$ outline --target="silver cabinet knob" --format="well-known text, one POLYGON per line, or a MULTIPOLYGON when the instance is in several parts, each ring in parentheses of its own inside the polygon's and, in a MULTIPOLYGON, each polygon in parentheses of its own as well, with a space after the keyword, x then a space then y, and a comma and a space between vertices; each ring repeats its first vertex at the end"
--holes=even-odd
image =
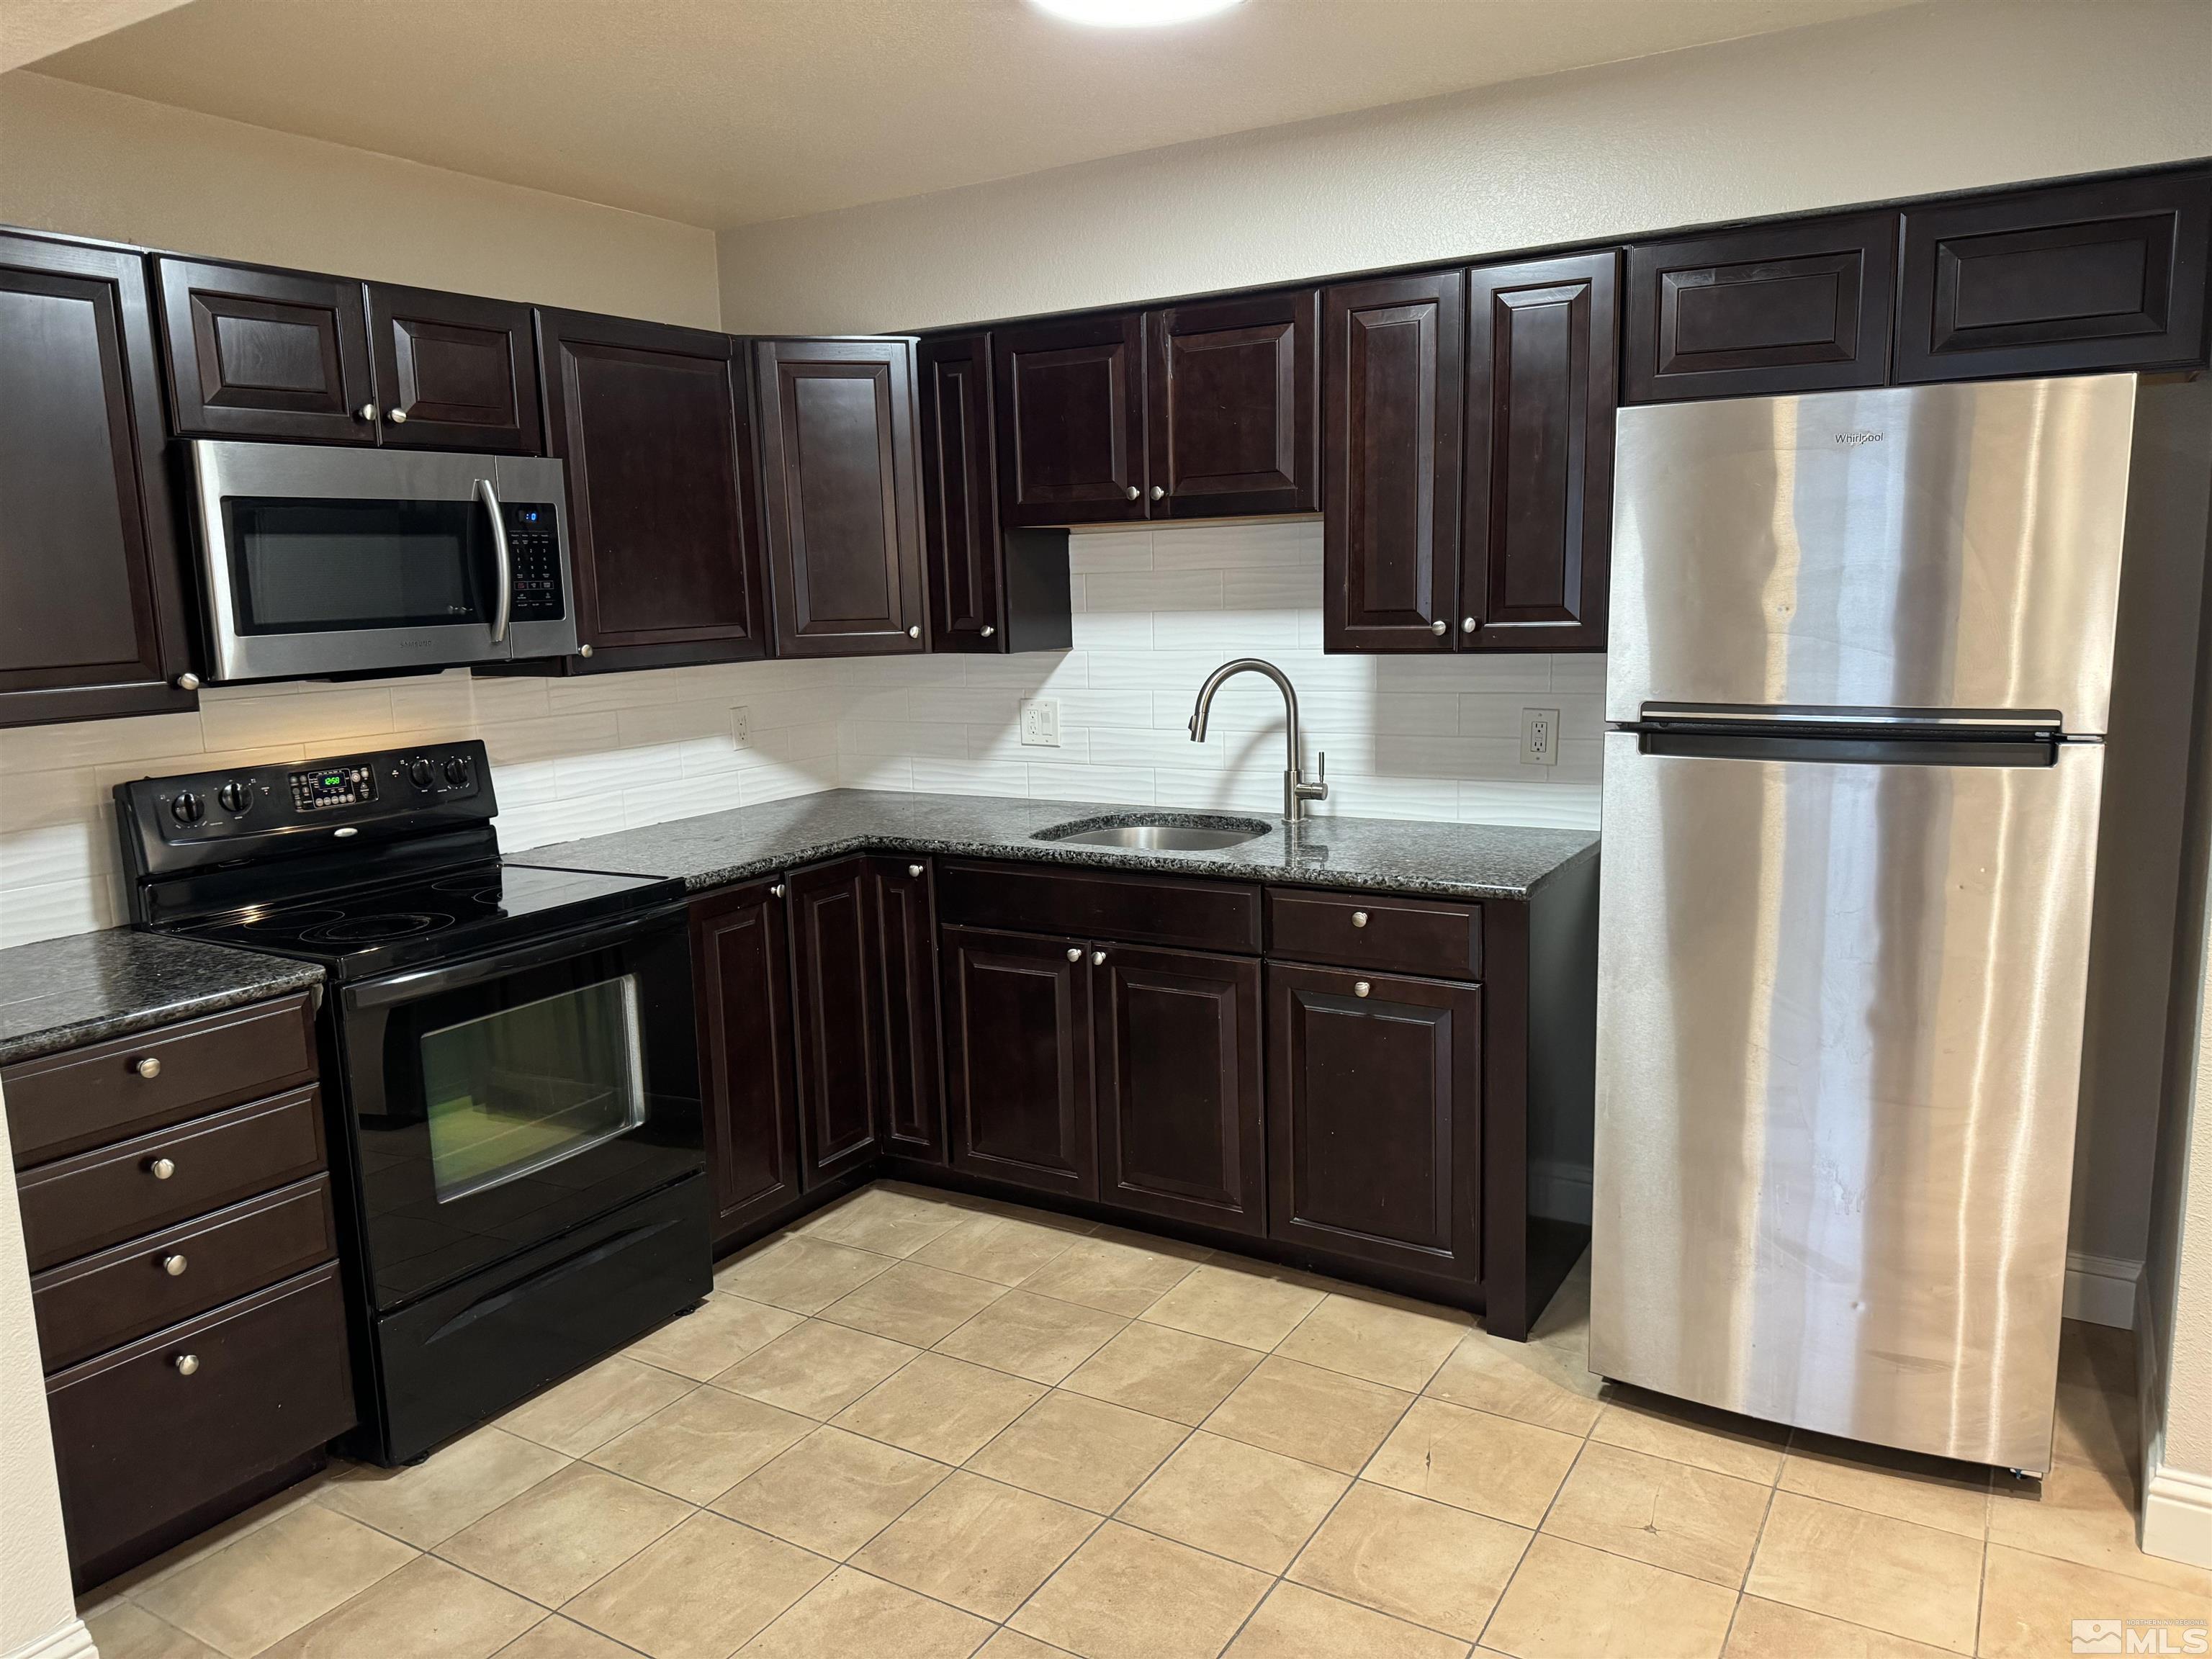
POLYGON ((921 863, 911 863, 907 867, 908 873, 911 877, 918 878, 923 874, 925 867, 921 863))
POLYGON ((1443 619, 1437 619, 1431 624, 1432 634, 1438 636, 1443 635, 1447 630, 1447 624, 1443 619))
POLYGON ((1106 960, 1106 952, 1103 950, 1095 950, 1091 955, 1091 961, 1094 965, 1103 965, 1106 960))
POLYGON ((139 1078, 150 1080, 156 1078, 161 1073, 162 1062, 157 1057, 147 1056, 131 1062, 131 1069, 139 1078))
POLYGON ((579 646, 578 653, 580 657, 588 658, 593 655, 593 647, 589 643, 583 643, 579 646))
POLYGON ((981 638, 992 638, 995 633, 995 626, 989 624, 984 624, 980 630, 981 638))
POLYGON ((149 1173, 157 1180, 167 1181, 174 1176, 176 1166, 169 1158, 162 1157, 154 1158, 146 1166, 149 1173))
POLYGON ((1370 981, 1361 980, 1354 982, 1353 990, 1356 997, 1364 999, 1370 995, 1371 988, 1370 981))
POLYGON ((1137 486, 1130 485, 1126 487, 1126 495, 1127 499, 1133 501, 1139 499, 1140 492, 1137 486))
POLYGON ((918 623, 908 627, 906 631, 908 638, 918 640, 921 636, 921 629, 918 623))
POLYGON ((362 404, 356 412, 358 418, 364 422, 374 422, 378 417, 379 412, 378 406, 372 402, 362 404))
POLYGON ((1471 615, 1462 618, 1461 626, 1462 633, 1472 635, 1475 631, 1478 626, 1477 619, 1471 615))
POLYGON ((1369 914, 1364 910, 1355 910, 1351 916, 1352 925, 1357 928, 1364 928, 1369 924, 1369 914))
POLYGON ((1072 963, 1079 962, 1083 955, 1082 948, 1076 946, 1070 946, 1066 952, 1066 959, 1072 963))
POLYGON ((769 889, 770 895, 775 897, 781 898, 786 896, 787 889, 786 884, 782 883, 775 883, 769 889))
POLYGON ((184 1275, 188 1265, 186 1257, 182 1253, 173 1253, 161 1258, 160 1264, 164 1273, 173 1278, 184 1275))
POLYGON ((395 424, 404 423, 409 417, 404 410, 395 408, 389 411, 387 418, 395 424))
POLYGON ((200 1361, 196 1354, 186 1352, 174 1357, 172 1362, 174 1368, 180 1375, 188 1376, 195 1374, 200 1367, 200 1361))
POLYGON ((192 672, 186 672, 177 678, 175 684, 178 689, 188 692, 197 691, 202 684, 201 678, 192 672))
POLYGON ((1151 499, 1157 501, 1163 499, 1166 492, 1163 486, 1154 485, 1150 489, 1151 499))

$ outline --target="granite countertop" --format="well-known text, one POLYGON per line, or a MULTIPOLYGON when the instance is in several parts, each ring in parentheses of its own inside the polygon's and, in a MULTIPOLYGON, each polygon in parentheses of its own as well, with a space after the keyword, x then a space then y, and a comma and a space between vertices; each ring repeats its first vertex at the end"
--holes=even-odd
POLYGON ((836 790, 520 851, 509 855, 514 863, 683 878, 693 891, 715 887, 852 853, 878 851, 1006 860, 1471 899, 1527 897, 1555 872, 1595 853, 1599 838, 1587 831, 1334 817, 1310 817, 1290 833, 1279 817, 1255 813, 1196 814, 1141 808, 881 791, 836 790), (1206 817, 1265 818, 1268 833, 1236 847, 1212 852, 1170 852, 1070 845, 1030 839, 1039 829, 1127 811, 1172 819, 1206 817))
POLYGON ((314 964, 119 927, 0 950, 0 1064, 25 1060, 271 997, 321 983, 323 970, 314 964))

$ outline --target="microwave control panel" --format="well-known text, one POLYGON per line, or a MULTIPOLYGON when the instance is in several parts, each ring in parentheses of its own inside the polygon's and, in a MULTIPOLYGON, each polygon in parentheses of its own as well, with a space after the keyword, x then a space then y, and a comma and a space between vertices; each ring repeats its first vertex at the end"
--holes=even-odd
POLYGON ((567 612, 562 588, 557 523, 555 507, 548 502, 509 502, 503 505, 514 585, 511 618, 514 621, 557 621, 567 612))

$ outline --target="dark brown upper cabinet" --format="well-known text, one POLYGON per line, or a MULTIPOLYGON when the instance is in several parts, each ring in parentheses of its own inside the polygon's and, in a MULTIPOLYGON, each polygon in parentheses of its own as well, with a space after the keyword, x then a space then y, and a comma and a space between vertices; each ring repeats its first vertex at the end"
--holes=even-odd
POLYGON ((1314 413, 1319 337, 1317 290, 1300 290, 1175 306, 1146 313, 1148 344, 1149 515, 1155 520, 1308 513, 1317 510, 1319 465, 1314 413))
POLYGON ((753 344, 761 413, 763 489, 779 654, 795 657, 915 653, 926 650, 921 546, 916 484, 917 457, 913 339, 764 339, 753 344))
POLYGON ((1085 946, 1080 940, 947 927, 940 934, 950 1163, 969 1174, 1067 1195, 1095 1197, 1097 1187, 1091 1053, 1091 969, 1085 946))
POLYGON ((381 439, 393 446, 536 454, 544 445, 532 311, 526 306, 477 297, 372 283, 367 287, 367 313, 381 439))
POLYGON ((125 249, 0 234, 0 726, 191 709, 197 698, 173 683, 191 668, 184 578, 163 453, 165 437, 156 350, 143 256, 125 249))
POLYGON ((1807 222, 1759 225, 1627 249, 1623 401, 1636 404, 1712 397, 1774 394, 1883 385, 1888 374, 1898 220, 1891 211, 1807 222))
POLYGON ((759 552, 745 362, 726 336, 665 325, 576 313, 539 312, 539 356, 544 368, 550 452, 566 464, 580 642, 598 670, 748 659, 766 655, 769 613, 759 552))
POLYGON ((1451 270, 1336 285, 1322 293, 1324 488, 1324 648, 1332 651, 1449 651, 1454 647, 1461 493, 1465 272, 1451 270))
POLYGON ((1460 648, 1482 650, 1602 650, 1605 644, 1617 374, 1615 323, 1618 254, 1609 252, 1476 269, 1469 274, 1468 442, 1457 634, 1460 648))
POLYGON ((180 435, 368 444, 378 441, 379 409, 374 399, 362 284, 358 280, 163 257, 155 261, 168 354, 173 426, 180 435))
POLYGON ((1912 207, 1905 212, 1895 380, 1904 383, 2197 364, 2204 361, 2208 222, 2212 222, 2212 172, 2197 168, 1912 207))
POLYGON ((930 1162, 943 1162, 944 1150, 935 917, 930 867, 927 860, 895 856, 868 859, 869 923, 873 942, 885 1118, 881 1128, 885 1152, 930 1162))
POLYGON ((1002 525, 1012 527, 1143 520, 1148 514, 1143 374, 1144 314, 1134 311, 1000 328, 992 340, 1002 525))
POLYGON ((762 882, 702 897, 691 905, 690 920, 708 1167, 714 1242, 719 1246, 733 1242, 749 1225, 766 1220, 799 1196, 799 1139, 791 1037, 787 931, 781 883, 762 882))
POLYGON ((797 872, 788 878, 801 1144, 801 1182, 807 1188, 816 1188, 872 1160, 879 1150, 883 1126, 888 1119, 878 968, 881 963, 872 923, 869 858, 854 857, 797 872))

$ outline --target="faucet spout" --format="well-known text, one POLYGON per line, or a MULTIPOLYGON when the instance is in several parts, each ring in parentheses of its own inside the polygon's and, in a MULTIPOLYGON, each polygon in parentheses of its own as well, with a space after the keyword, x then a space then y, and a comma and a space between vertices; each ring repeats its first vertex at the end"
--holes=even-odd
POLYGON ((1325 753, 1320 756, 1316 781, 1306 782, 1302 775, 1297 698, 1291 680, 1277 665, 1259 658, 1234 659, 1212 672, 1200 689, 1188 727, 1193 741, 1205 741, 1212 701, 1221 686, 1238 672, 1256 672, 1273 681, 1282 693, 1285 702, 1287 758, 1284 778, 1284 817, 1287 823, 1296 823, 1303 819, 1304 801, 1328 798, 1325 753))

